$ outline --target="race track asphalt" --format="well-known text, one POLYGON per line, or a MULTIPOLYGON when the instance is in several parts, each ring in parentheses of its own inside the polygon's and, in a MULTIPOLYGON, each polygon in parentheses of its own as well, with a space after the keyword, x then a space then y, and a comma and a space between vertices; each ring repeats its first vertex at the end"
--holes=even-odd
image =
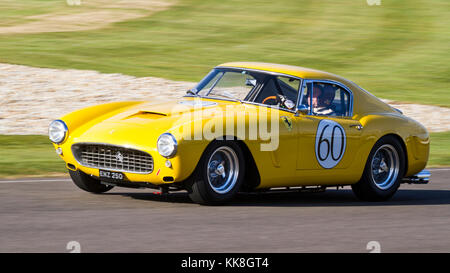
POLYGON ((192 203, 185 192, 176 192, 169 195, 158 195, 149 190, 118 188, 99 196, 80 191, 68 178, 45 178, 0 180, 0 252, 67 252, 68 242, 75 241, 80 244, 82 252, 368 252, 367 245, 372 241, 379 243, 381 252, 450 252, 450 169, 433 169, 429 185, 403 185, 390 201, 378 203, 359 202, 353 195, 349 187, 342 189, 328 189, 323 193, 299 193, 295 192, 254 194, 242 194, 233 202, 224 206, 203 206, 192 203))

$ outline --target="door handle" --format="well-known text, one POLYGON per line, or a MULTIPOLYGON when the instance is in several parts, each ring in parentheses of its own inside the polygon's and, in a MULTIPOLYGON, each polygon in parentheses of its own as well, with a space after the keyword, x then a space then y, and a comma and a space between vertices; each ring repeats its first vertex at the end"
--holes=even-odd
POLYGON ((364 127, 362 125, 358 124, 354 124, 349 126, 350 128, 354 128, 358 130, 360 130, 364 127))

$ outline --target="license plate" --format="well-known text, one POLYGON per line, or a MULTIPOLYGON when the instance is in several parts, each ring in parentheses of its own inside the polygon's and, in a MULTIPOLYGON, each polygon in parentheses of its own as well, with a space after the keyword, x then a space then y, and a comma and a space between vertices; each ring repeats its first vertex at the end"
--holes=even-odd
POLYGON ((118 181, 122 181, 125 179, 125 175, 123 173, 119 172, 110 171, 104 170, 99 170, 99 176, 101 179, 118 181))

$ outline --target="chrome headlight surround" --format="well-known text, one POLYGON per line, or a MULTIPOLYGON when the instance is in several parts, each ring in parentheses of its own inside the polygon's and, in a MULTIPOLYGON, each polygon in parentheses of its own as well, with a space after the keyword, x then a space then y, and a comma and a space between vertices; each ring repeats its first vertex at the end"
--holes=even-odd
POLYGON ((59 144, 63 142, 66 138, 68 134, 68 128, 64 121, 60 120, 55 120, 50 123, 48 130, 49 138, 53 143, 59 144))
POLYGON ((178 144, 175 138, 172 134, 168 133, 164 133, 159 136, 159 137, 157 141, 157 149, 160 155, 164 157, 169 158, 173 157, 176 153, 178 144))

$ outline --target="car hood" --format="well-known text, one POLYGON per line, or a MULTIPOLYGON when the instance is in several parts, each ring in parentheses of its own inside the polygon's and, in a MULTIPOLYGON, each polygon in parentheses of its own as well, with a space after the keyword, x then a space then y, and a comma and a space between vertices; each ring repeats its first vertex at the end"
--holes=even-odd
POLYGON ((243 104, 233 101, 226 101, 203 99, 188 97, 184 97, 179 99, 168 101, 160 100, 136 104, 112 115, 108 115, 104 118, 99 117, 84 125, 73 137, 73 142, 84 142, 113 143, 118 145, 133 146, 139 146, 148 145, 149 141, 155 144, 157 139, 162 133, 171 132, 176 136, 176 130, 180 125, 180 121, 184 117, 207 119, 211 118, 211 111, 205 111, 205 109, 213 111, 224 111, 225 109, 245 107, 243 104))
POLYGON ((149 102, 145 102, 134 107, 113 118, 114 121, 118 119, 131 121, 129 120, 138 121, 134 119, 143 118, 147 120, 152 119, 158 119, 162 117, 165 117, 183 114, 187 112, 191 112, 195 111, 204 110, 205 108, 220 107, 231 104, 236 104, 236 102, 229 102, 225 101, 221 102, 205 99, 193 98, 188 97, 170 101, 166 100, 158 100, 149 102))

